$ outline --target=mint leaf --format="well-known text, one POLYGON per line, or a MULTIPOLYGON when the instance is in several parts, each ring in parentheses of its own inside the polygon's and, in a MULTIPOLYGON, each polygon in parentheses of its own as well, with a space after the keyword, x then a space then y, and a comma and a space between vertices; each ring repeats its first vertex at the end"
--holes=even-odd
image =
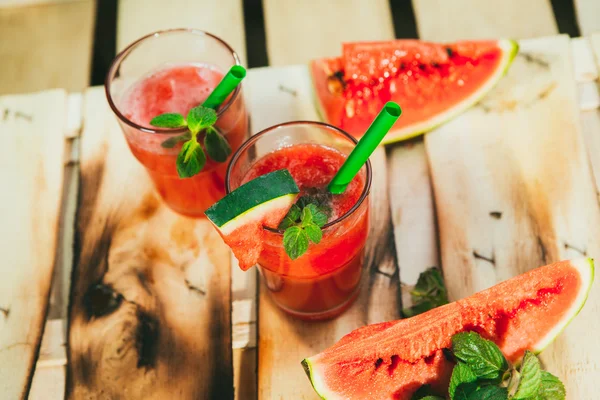
POLYGON ((491 386, 484 386, 469 395, 468 400, 508 400, 508 393, 507 389, 503 387, 491 386))
POLYGON ((320 243, 320 242, 322 238, 322 232, 320 228, 316 225, 314 224, 310 224, 306 226, 305 225, 304 229, 307 235, 310 240, 311 241, 316 244, 320 243))
POLYGON ((520 368, 520 380, 515 393, 512 399, 519 400, 527 399, 536 395, 541 387, 542 379, 540 362, 539 361, 535 354, 528 350, 524 353, 522 364, 520 368))
POLYGON ((541 371, 541 383, 539 392, 538 392, 536 400, 566 400, 566 392, 565 388, 563 384, 557 377, 546 371, 541 371))
POLYGON ((292 221, 296 222, 300 219, 302 212, 301 208, 296 204, 294 204, 290 209, 286 217, 290 218, 292 221))
POLYGON ((285 230, 283 238, 283 242, 284 248, 289 257, 294 260, 306 252, 308 248, 309 242, 308 236, 306 232, 298 226, 292 226, 285 230))
POLYGON ((479 387, 476 382, 471 382, 469 383, 461 383, 456 387, 453 400, 469 400, 471 395, 476 392, 479 387))
POLYGON ((286 216, 281 222, 278 227, 278 229, 282 230, 286 230, 288 228, 296 224, 296 221, 295 221, 289 217, 286 216))
POLYGON ((477 381, 477 377, 468 365, 460 361, 459 361, 453 369, 450 381, 449 388, 449 394, 451 399, 454 399, 455 392, 457 387, 462 384, 468 383, 472 383, 477 381))
POLYGON ((412 307, 403 309, 402 313, 405 318, 411 317, 448 303, 448 298, 441 271, 435 267, 431 267, 420 274, 417 283, 411 292, 412 307))
POLYGON ((432 390, 431 385, 425 384, 427 385, 423 385, 411 396, 411 400, 444 400, 444 398, 440 396, 439 396, 432 390))
POLYGON ((206 128, 206 132, 204 142, 205 148, 207 153, 209 157, 215 161, 220 162, 225 162, 232 151, 230 146, 226 139, 213 127, 206 128))
POLYGON ((478 378, 498 382, 501 380, 504 373, 508 368, 508 363, 500 350, 496 344, 488 340, 483 339, 481 336, 474 332, 463 332, 457 334, 452 337, 452 349, 455 357, 468 365, 478 378))
POLYGON ((216 122, 217 118, 217 114, 213 109, 201 106, 197 106, 190 110, 187 116, 187 124, 188 128, 193 134, 197 134, 203 129, 210 127, 216 122))
POLYGON ((284 229, 284 248, 292 260, 296 259, 306 252, 310 241, 316 244, 321 242, 323 234, 320 228, 319 224, 324 225, 323 220, 327 221, 327 216, 321 211, 317 205, 310 203, 306 203, 303 207, 299 206, 299 201, 291 207, 286 216, 280 224, 278 229, 284 229), (286 236, 288 239, 286 243, 286 236))
POLYGON ((289 227, 294 225, 299 221, 302 211, 295 203, 290 209, 287 214, 278 227, 278 229, 283 230, 287 229, 289 227))
POLYGON ((173 148, 177 143, 186 141, 190 139, 191 139, 191 133, 189 132, 184 133, 184 134, 172 137, 166 140, 161 143, 161 146, 165 148, 173 148))
POLYGON ((155 117, 150 121, 150 125, 157 127, 166 128, 175 128, 184 127, 187 125, 186 121, 182 115, 178 113, 165 113, 155 117))
POLYGON ((311 204, 302 209, 301 220, 302 224, 302 228, 313 223, 313 210, 317 210, 315 206, 311 204))
POLYGON ((312 215, 311 221, 320 228, 326 224, 328 220, 328 216, 323 210, 323 208, 314 204, 309 204, 303 209, 305 210, 309 210, 312 215))
POLYGON ((206 157, 202 148, 198 142, 193 139, 184 143, 180 152, 177 158, 176 165, 179 177, 184 178, 188 178, 197 174, 203 167, 206 161, 206 157))

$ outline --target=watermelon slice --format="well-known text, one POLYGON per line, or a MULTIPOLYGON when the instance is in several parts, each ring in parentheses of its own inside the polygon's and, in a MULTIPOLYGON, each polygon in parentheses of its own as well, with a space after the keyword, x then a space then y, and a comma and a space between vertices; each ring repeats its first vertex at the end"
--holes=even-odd
POLYGON ((324 120, 356 136, 361 136, 387 101, 395 101, 403 108, 403 115, 384 139, 383 144, 407 139, 428 131, 471 107, 489 91, 506 72, 518 50, 518 44, 511 40, 483 41, 466 41, 447 44, 430 43, 417 40, 395 40, 384 42, 365 42, 344 44, 342 57, 315 60, 311 62, 310 69, 319 112, 324 120))
POLYGON ((497 343, 509 361, 514 362, 521 358, 526 349, 538 352, 547 346, 568 324, 584 305, 594 277, 594 268, 592 258, 561 262, 538 268, 471 296, 408 319, 371 325, 356 330, 345 336, 333 346, 319 354, 301 361, 316 392, 324 399, 331 400, 342 399, 408 399, 422 385, 429 384, 440 393, 446 392, 454 363, 445 358, 444 349, 451 347, 451 337, 458 332, 474 331, 497 343))
POLYGON ((264 226, 277 227, 286 215, 298 196, 299 189, 289 171, 284 169, 275 171, 258 177, 237 188, 222 199, 206 210, 205 214, 217 229, 225 242, 231 249, 237 259, 242 270, 246 270, 256 264, 263 248, 264 236, 264 226))

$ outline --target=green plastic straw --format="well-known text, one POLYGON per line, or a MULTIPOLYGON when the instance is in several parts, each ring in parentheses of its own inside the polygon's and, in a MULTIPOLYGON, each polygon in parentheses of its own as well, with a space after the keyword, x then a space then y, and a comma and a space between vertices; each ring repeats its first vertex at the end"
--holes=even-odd
POLYGON ((246 75, 246 69, 240 65, 235 65, 234 64, 208 97, 202 105, 209 108, 217 109, 236 88, 246 75))
POLYGON ((329 193, 340 194, 344 192, 349 184, 365 163, 400 116, 402 112, 400 106, 394 102, 387 102, 341 167, 328 186, 329 193))

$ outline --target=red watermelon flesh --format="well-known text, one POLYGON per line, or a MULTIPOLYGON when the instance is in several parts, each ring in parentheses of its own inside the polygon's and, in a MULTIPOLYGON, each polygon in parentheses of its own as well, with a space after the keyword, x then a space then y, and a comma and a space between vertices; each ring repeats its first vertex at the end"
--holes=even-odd
POLYGON ((519 360, 527 348, 538 353, 558 335, 583 306, 593 280, 594 269, 591 258, 561 262, 538 268, 469 297, 408 319, 366 326, 349 333, 334 345, 317 355, 304 360, 303 364, 317 393, 324 399, 408 399, 421 385, 430 384, 441 393, 445 393, 454 364, 445 357, 444 350, 451 347, 451 337, 458 332, 474 331, 497 343, 510 362, 519 360))
POLYGON ((337 126, 356 136, 361 136, 387 101, 395 101, 403 108, 403 114, 385 138, 384 144, 408 138, 429 130, 470 107, 492 88, 505 72, 518 50, 516 42, 508 40, 490 41, 468 41, 445 44, 432 43, 415 40, 396 40, 385 42, 368 42, 343 44, 343 57, 316 60, 311 62, 311 73, 321 115, 327 122, 337 126))

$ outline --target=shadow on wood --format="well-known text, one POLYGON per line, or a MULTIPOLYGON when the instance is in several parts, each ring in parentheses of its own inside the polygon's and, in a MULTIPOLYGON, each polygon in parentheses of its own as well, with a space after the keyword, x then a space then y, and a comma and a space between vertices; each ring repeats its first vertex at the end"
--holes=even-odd
POLYGON ((70 309, 68 397, 76 399, 163 399, 167 398, 190 399, 233 399, 231 336, 230 253, 208 221, 190 219, 176 215, 161 202, 142 167, 131 155, 114 117, 108 107, 101 87, 86 92, 84 115, 86 123, 81 142, 81 181, 76 231, 75 258, 70 309))

